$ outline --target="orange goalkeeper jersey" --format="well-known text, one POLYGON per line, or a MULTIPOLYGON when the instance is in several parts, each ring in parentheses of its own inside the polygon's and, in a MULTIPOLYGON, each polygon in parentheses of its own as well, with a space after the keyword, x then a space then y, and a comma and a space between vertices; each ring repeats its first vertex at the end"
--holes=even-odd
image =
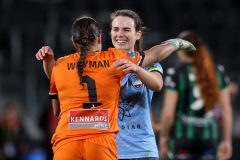
POLYGON ((57 60, 52 71, 50 89, 50 96, 58 95, 61 111, 59 117, 59 122, 55 132, 52 138, 53 151, 55 151, 62 145, 71 141, 95 137, 98 135, 113 133, 117 133, 119 129, 117 122, 118 114, 118 106, 121 82, 125 73, 121 70, 117 70, 113 65, 113 62, 120 58, 125 58, 136 64, 141 63, 143 59, 139 52, 134 52, 134 58, 129 57, 127 52, 123 50, 118 50, 110 47, 107 51, 88 53, 84 62, 83 75, 82 79, 84 86, 80 85, 80 80, 78 75, 77 64, 80 54, 77 53, 62 57, 57 60))

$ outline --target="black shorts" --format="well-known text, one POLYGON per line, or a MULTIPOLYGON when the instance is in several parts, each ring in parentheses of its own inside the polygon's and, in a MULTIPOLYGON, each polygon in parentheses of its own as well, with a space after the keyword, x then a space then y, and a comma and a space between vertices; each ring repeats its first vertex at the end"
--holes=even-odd
POLYGON ((171 139, 169 143, 169 152, 168 154, 169 160, 215 160, 217 156, 217 141, 215 140, 200 140, 178 139, 171 139))

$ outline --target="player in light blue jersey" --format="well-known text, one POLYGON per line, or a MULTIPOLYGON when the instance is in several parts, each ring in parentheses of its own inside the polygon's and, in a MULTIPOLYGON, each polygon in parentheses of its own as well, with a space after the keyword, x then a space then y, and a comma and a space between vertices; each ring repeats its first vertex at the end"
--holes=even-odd
MULTIPOLYGON (((118 159, 121 160, 158 160, 159 158, 158 149, 156 144, 155 135, 151 123, 150 110, 153 93, 153 90, 158 91, 162 88, 163 82, 162 77, 163 69, 159 63, 155 63, 151 65, 144 68, 155 76, 156 84, 160 85, 160 89, 155 85, 140 81, 136 74, 132 73, 127 74, 124 78, 121 85, 121 92, 120 97, 118 118, 118 122, 120 129, 119 133, 116 136, 118 151, 118 159)), ((115 48, 120 49, 131 51, 142 51, 142 35, 147 29, 140 18, 137 13, 131 10, 125 9, 123 10, 117 10, 111 14, 111 34, 112 42, 115 48)), ((148 82, 152 83, 153 80, 149 78, 148 82)))
MULTIPOLYGON (((139 79, 135 74, 129 72, 124 78, 122 82, 121 89, 119 109, 118 118, 118 122, 120 129, 119 133, 116 136, 117 143, 118 147, 118 157, 122 159, 142 158, 145 157, 158 159, 158 150, 155 139, 155 135, 151 123, 150 115, 149 115, 153 93, 153 91, 147 88, 139 79)), ((148 72, 156 72, 162 75, 163 73, 163 69, 159 63, 155 63, 145 68, 148 72)))
MULTIPOLYGON (((116 135, 118 150, 118 160, 159 160, 159 155, 155 136, 151 122, 150 108, 153 94, 153 91, 160 91, 163 85, 163 81, 162 77, 163 69, 159 63, 155 63, 144 68, 147 71, 141 74, 136 72, 127 74, 122 81, 120 97, 119 111, 118 116, 118 122, 120 129, 119 133, 116 135)), ((132 52, 137 51, 142 53, 142 36, 147 29, 144 25, 141 19, 137 13, 128 9, 124 9, 122 10, 117 10, 111 14, 111 26, 110 24, 112 42, 115 48, 125 50, 132 52)), ((159 58, 155 59, 148 51, 144 51, 145 59, 154 59, 155 62, 159 62, 171 54, 165 54, 159 58)), ((181 39, 173 39, 165 42, 173 43, 178 51, 179 50, 176 44, 183 45, 183 47, 185 42, 175 43, 181 39)), ((150 50, 159 47, 159 45, 151 48, 150 50)), ((185 49, 195 50, 196 49, 186 48, 185 49)), ((130 64, 124 64, 127 66, 130 64)))

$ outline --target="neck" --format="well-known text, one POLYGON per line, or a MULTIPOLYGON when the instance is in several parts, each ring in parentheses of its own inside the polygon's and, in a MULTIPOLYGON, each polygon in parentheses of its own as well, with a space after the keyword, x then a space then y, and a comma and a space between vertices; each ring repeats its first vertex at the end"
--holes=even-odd
POLYGON ((99 52, 99 50, 95 49, 97 50, 90 50, 87 52, 99 52))
POLYGON ((91 46, 88 52, 98 52, 99 51, 99 47, 94 45, 92 46, 91 46))

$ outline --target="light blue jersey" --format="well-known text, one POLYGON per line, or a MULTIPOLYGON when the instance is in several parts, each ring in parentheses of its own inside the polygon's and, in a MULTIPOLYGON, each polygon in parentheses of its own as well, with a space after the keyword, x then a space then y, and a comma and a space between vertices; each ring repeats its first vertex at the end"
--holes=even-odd
MULTIPOLYGON (((118 158, 121 159, 137 158, 150 157, 159 157, 158 150, 156 143, 154 132, 152 128, 150 114, 150 110, 153 93, 153 91, 147 88, 138 78, 135 74, 129 72, 123 79, 121 87, 121 91, 119 103, 118 123, 120 128, 120 130, 116 137, 118 148, 118 158)), ((163 69, 159 63, 155 63, 147 67, 144 68, 149 71, 159 71, 162 75, 163 69)))

